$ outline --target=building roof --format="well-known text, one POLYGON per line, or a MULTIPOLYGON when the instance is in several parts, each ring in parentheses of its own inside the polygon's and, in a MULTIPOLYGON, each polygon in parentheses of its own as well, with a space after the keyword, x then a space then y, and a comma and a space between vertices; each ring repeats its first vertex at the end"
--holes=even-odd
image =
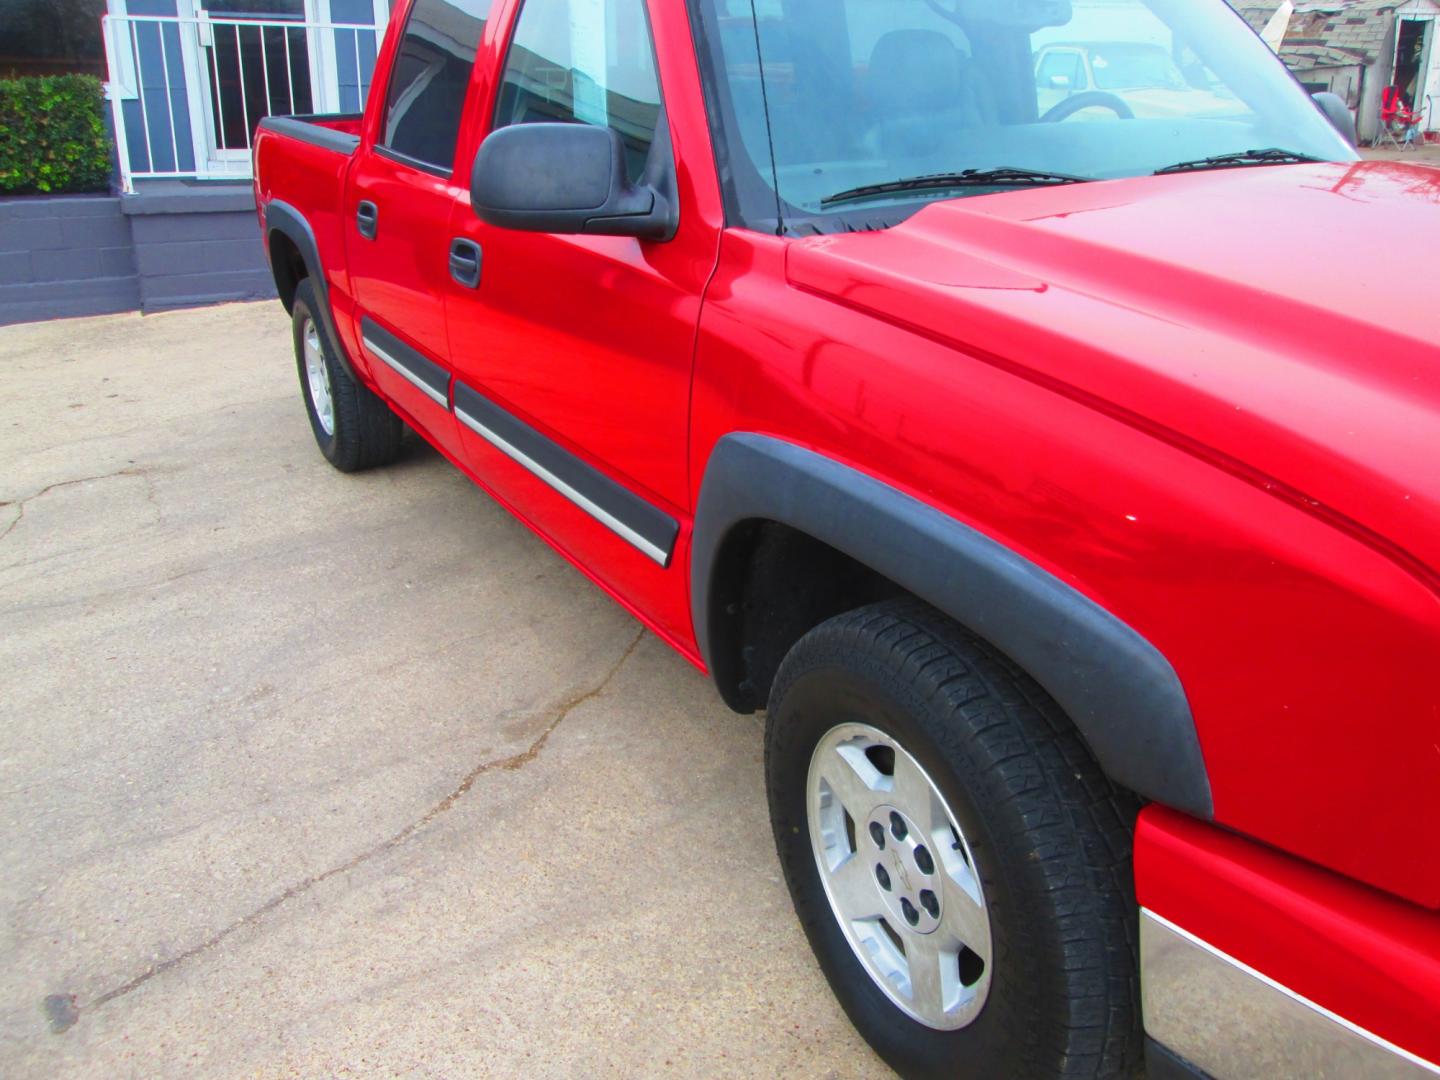
MULTIPOLYGON (((1281 57, 1294 71, 1326 67, 1368 66, 1383 54, 1393 27, 1397 9, 1407 6, 1407 0, 1303 0, 1296 4, 1280 52, 1281 57)), ((1257 32, 1264 28, 1279 7, 1277 0, 1258 3, 1253 0, 1228 0, 1257 32)))

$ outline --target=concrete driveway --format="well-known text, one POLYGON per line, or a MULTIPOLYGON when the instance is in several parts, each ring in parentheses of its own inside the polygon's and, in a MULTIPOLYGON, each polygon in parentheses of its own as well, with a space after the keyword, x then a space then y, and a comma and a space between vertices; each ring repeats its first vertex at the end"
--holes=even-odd
POLYGON ((772 849, 762 785, 760 725, 726 712, 705 680, 435 454, 418 448, 398 467, 350 478, 333 471, 315 451, 297 389, 287 319, 275 302, 148 317, 122 316, 0 329, 0 1075, 19 1076, 883 1075, 832 1000, 794 919, 772 849))
POLYGON ((1371 160, 1401 161, 1410 163, 1440 167, 1440 144, 1429 143, 1422 146, 1405 150, 1397 150, 1393 148, 1362 148, 1361 153, 1364 158, 1371 160))

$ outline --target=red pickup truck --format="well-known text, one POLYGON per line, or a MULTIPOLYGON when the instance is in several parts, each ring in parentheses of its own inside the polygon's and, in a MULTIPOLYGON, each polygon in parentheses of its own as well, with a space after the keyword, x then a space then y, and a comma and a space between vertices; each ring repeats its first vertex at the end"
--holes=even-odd
POLYGON ((265 119, 254 152, 258 207, 314 436, 341 471, 386 464, 409 426, 713 680, 730 707, 767 713, 765 773, 779 861, 818 962, 857 1028, 901 1074, 982 1077, 1440 1075, 1440 432, 1440 170, 1356 160, 1337 99, 1311 99, 1224 0, 401 0, 377 62, 364 116, 265 119), (1053 44, 1164 67, 1167 107, 1156 115, 1141 77, 1077 84, 1039 60, 1053 44))

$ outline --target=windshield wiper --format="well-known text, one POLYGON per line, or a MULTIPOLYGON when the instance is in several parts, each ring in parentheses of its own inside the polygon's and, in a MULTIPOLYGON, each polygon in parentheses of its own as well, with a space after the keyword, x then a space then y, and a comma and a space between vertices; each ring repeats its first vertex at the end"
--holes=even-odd
POLYGON ((1166 166, 1155 171, 1154 175, 1161 175, 1217 169, 1276 164, 1300 164, 1321 162, 1320 158, 1280 148, 1267 148, 1216 155, 1166 166))
POLYGON ((823 198, 819 204, 825 208, 841 203, 890 194, 947 190, 971 187, 1010 187, 1051 186, 1087 182, 1093 178, 1081 176, 1011 167, 998 167, 987 169, 971 169, 953 173, 931 174, 860 186, 842 191, 823 198))

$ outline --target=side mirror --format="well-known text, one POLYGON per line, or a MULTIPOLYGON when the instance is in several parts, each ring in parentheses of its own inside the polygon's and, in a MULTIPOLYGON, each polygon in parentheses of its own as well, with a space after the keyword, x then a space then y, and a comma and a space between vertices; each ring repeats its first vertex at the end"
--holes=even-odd
POLYGON ((1355 118, 1341 97, 1331 92, 1319 92, 1312 95, 1316 104, 1319 109, 1352 147, 1358 145, 1358 136, 1355 118))
POLYGON ((1069 76, 1061 74, 1050 75, 1048 82, 1051 89, 1068 89, 1071 85, 1071 80, 1069 76))
MULTIPOLYGON (((509 126, 493 131, 483 142, 475 158, 471 179, 471 208, 484 222, 508 229, 561 234, 616 235, 659 241, 673 238, 678 223, 675 199, 657 183, 631 183, 627 176, 624 143, 619 133, 609 128, 580 123, 535 123, 509 126)), ((668 151, 668 145, 656 145, 657 150, 668 151)))

